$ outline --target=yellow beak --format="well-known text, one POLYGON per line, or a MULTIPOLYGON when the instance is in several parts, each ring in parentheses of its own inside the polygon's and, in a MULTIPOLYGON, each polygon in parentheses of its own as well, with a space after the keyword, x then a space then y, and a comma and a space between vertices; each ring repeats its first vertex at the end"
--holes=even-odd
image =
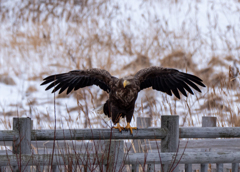
POLYGON ((124 80, 123 85, 124 89, 128 84, 129 86, 130 82, 126 80, 124 80))

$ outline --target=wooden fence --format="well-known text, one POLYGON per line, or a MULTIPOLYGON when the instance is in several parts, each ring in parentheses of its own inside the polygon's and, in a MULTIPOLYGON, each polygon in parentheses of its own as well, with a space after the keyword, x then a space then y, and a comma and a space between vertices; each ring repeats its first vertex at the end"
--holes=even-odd
POLYGON ((12 171, 43 171, 46 165, 51 171, 79 171, 137 171, 141 170, 145 171, 180 171, 184 170, 188 172, 198 169, 195 164, 200 164, 200 168, 202 172, 206 172, 210 169, 212 171, 223 171, 230 170, 233 172, 237 172, 239 168, 240 156, 240 139, 212 139, 215 138, 233 138, 240 137, 240 127, 216 127, 216 117, 203 117, 202 127, 179 127, 179 116, 173 115, 165 115, 161 117, 161 128, 150 128, 150 118, 138 118, 137 121, 138 130, 134 130, 132 136, 129 131, 120 132, 116 129, 77 129, 55 130, 32 130, 31 118, 13 118, 13 130, 0 130, 0 137, 1 145, 12 146, 12 150, 5 150, 0 153, 0 163, 1 171, 5 171, 8 167, 12 171), (202 140, 179 140, 184 138, 209 138, 202 140), (72 140, 96 140, 91 142, 78 142, 72 140), (134 139, 133 143, 125 140, 134 139), (228 163, 227 166, 223 165, 223 163, 228 163), (216 170, 214 165, 212 164, 216 164, 216 170), (216 149, 216 151, 211 150, 216 149))

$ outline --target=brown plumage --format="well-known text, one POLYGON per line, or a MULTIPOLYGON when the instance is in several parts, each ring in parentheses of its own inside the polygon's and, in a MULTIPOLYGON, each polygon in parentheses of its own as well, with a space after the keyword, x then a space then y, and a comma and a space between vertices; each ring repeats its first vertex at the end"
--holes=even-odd
MULTIPOLYGON (((138 96, 138 92, 146 88, 151 87, 156 90, 164 92, 170 95, 174 94, 178 98, 180 98, 179 90, 187 98, 187 92, 194 94, 191 87, 200 92, 201 92, 197 85, 205 87, 201 79, 196 76, 189 74, 181 72, 175 69, 152 66, 138 71, 135 75, 122 78, 118 78, 113 76, 108 72, 106 70, 100 69, 76 70, 65 73, 53 75, 46 77, 41 85, 50 84, 46 89, 54 88, 52 92, 55 92, 59 90, 59 94, 67 89, 67 94, 69 94, 73 89, 76 90, 87 86, 94 85, 98 86, 109 94, 109 98, 104 105, 103 108, 105 115, 111 117, 114 124, 118 123, 120 117, 126 117, 128 124, 125 129, 130 129, 131 133, 133 128, 130 125, 130 124, 134 111, 135 102, 138 96)), ((117 127, 121 132, 122 127, 118 124, 117 127)))

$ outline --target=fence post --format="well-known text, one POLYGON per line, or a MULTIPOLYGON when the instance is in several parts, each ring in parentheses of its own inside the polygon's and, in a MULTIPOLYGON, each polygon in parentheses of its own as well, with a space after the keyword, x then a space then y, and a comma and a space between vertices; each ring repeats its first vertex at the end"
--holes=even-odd
MULTIPOLYGON (((147 128, 151 126, 151 118, 149 117, 137 117, 137 127, 140 128, 147 128)), ((142 140, 136 139, 138 140, 133 140, 133 144, 136 151, 136 153, 140 153, 141 152, 147 153, 147 150, 144 148, 143 150, 141 146, 144 142, 146 143, 149 141, 147 140, 142 140)), ((134 172, 138 172, 139 170, 139 164, 132 164, 132 171, 134 172)), ((149 165, 150 170, 155 166, 150 165, 150 167, 149 165)), ((144 168, 144 164, 142 164, 142 168, 144 168)))
POLYGON ((223 172, 223 164, 221 163, 217 163, 216 166, 216 171, 219 172, 223 172))
POLYGON ((185 172, 192 172, 192 164, 185 164, 185 172))
MULTIPOLYGON (((202 127, 216 127, 217 118, 215 117, 207 116, 203 116, 202 119, 202 127)), ((201 172, 208 172, 208 164, 201 164, 201 172)), ((219 169, 220 171, 221 164, 217 164, 217 169, 219 169)), ((209 149, 202 149, 202 151, 209 152, 209 149)))
POLYGON ((105 165, 106 167, 106 171, 108 172, 117 171, 115 172, 121 171, 121 169, 124 165, 123 159, 124 157, 124 141, 120 140, 107 140, 109 141, 105 141, 105 157, 107 164, 105 165))
MULTIPOLYGON (((17 140, 13 141, 12 150, 14 154, 18 154, 18 157, 19 159, 22 154, 31 154, 31 118, 27 117, 28 118, 13 118, 13 130, 14 130, 19 133, 19 138, 18 136, 17 140)), ((19 166, 13 166, 13 171, 19 171, 21 168, 21 171, 28 172, 30 172, 30 166, 22 166, 20 163, 19 166)))
MULTIPOLYGON (((44 170, 44 166, 36 165, 36 171, 38 171, 42 172, 44 170)), ((31 120, 31 130, 33 130, 33 120, 31 120)), ((35 154, 34 152, 33 154, 35 154)))
POLYGON ((238 172, 239 170, 238 171, 239 165, 239 163, 232 163, 232 172, 238 172))
POLYGON ((59 172, 59 168, 58 165, 54 165, 52 168, 52 172, 59 172))
MULTIPOLYGON (((179 116, 177 115, 162 115, 161 118, 161 128, 164 128, 168 130, 168 132, 167 136, 163 139, 161 141, 161 152, 175 152, 177 155, 177 151, 179 142, 179 116)), ((172 171, 175 166, 178 163, 176 162, 173 164, 163 164, 163 168, 164 172, 171 171, 172 171)), ((173 172, 179 172, 178 168, 177 166, 173 172)))

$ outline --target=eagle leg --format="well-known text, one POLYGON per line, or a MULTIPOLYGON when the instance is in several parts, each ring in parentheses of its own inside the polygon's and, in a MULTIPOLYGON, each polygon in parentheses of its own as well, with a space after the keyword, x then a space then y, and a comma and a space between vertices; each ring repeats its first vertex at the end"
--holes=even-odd
POLYGON ((133 131, 131 130, 135 129, 136 131, 137 127, 131 127, 129 122, 128 122, 126 127, 125 128, 126 130, 130 130, 130 133, 133 134, 133 131))
POLYGON ((119 130, 120 133, 123 129, 124 131, 124 127, 120 126, 120 124, 118 122, 116 127, 112 127, 119 130))

